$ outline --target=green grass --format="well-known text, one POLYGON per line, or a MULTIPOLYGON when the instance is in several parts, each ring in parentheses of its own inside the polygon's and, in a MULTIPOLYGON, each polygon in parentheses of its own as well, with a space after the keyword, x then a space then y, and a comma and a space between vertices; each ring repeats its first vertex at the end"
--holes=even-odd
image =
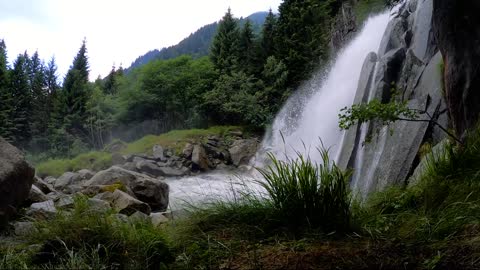
MULTIPOLYGON (((206 140, 209 135, 216 135, 222 137, 228 141, 229 137, 228 131, 244 130, 243 128, 234 126, 216 126, 206 129, 175 130, 159 135, 148 135, 134 142, 127 144, 125 149, 120 152, 123 154, 134 154, 142 153, 151 154, 153 146, 157 144, 161 145, 165 148, 172 149, 178 156, 187 142, 202 142, 206 140)), ((68 171, 77 171, 81 169, 89 169, 95 171, 108 168, 111 164, 112 154, 108 152, 96 151, 82 154, 72 159, 54 159, 39 163, 35 166, 38 174, 41 176, 52 176, 57 177, 68 171)))
POLYGON ((108 269, 112 268, 129 269, 160 269, 173 261, 174 259, 162 230, 154 227, 150 222, 135 221, 126 223, 117 219, 113 210, 101 211, 89 208, 86 197, 76 197, 73 212, 60 212, 54 219, 45 221, 34 221, 37 231, 28 235, 23 239, 27 245, 37 245, 36 249, 31 251, 20 258, 10 256, 15 249, 11 248, 3 255, 4 264, 0 266, 10 266, 14 268, 25 265, 36 268, 59 269, 108 269))
POLYGON ((58 159, 50 160, 41 163, 35 166, 37 174, 41 176, 52 176, 57 177, 68 171, 77 171, 83 169, 88 169, 96 171, 106 168, 111 165, 112 156, 110 153, 104 152, 94 151, 96 152, 91 152, 80 155, 72 159, 58 159))

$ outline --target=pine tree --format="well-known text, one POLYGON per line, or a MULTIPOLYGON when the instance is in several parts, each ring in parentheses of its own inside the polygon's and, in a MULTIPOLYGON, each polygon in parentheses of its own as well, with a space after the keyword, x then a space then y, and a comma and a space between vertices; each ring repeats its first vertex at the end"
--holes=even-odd
POLYGON ((271 9, 270 9, 262 28, 260 45, 261 47, 261 57, 263 61, 263 63, 266 63, 267 58, 275 54, 275 35, 277 19, 275 15, 273 13, 271 9))
POLYGON ((255 37, 252 26, 251 22, 247 19, 241 31, 239 41, 239 53, 238 57, 240 65, 241 70, 242 70, 248 74, 252 74, 259 70, 256 62, 257 58, 257 47, 255 43, 255 37))
POLYGON ((14 128, 14 133, 15 143, 19 146, 25 148, 30 140, 31 136, 31 132, 29 123, 32 112, 32 95, 30 89, 28 71, 28 56, 26 53, 18 56, 13 65, 13 69, 11 73, 10 88, 14 102, 12 117, 14 128))
POLYGON ((35 52, 33 56, 30 58, 29 65, 29 79, 32 96, 32 114, 30 118, 30 122, 32 137, 32 141, 30 145, 34 151, 44 151, 48 149, 47 136, 48 125, 49 113, 50 107, 48 103, 48 90, 46 86, 46 79, 45 68, 39 57, 38 52, 35 52))
POLYGON ((13 143, 14 139, 14 128, 12 120, 13 108, 13 97, 9 89, 10 84, 9 81, 9 77, 7 65, 7 55, 6 46, 4 40, 0 40, 0 136, 8 141, 13 143))
POLYGON ((82 132, 85 119, 86 104, 89 96, 88 85, 89 70, 86 46, 86 41, 84 40, 80 49, 75 58, 72 65, 67 73, 63 84, 65 101, 68 110, 66 120, 67 129, 72 132, 82 132))
POLYGON ((229 7, 227 12, 219 23, 217 33, 215 36, 212 44, 210 56, 215 68, 222 73, 230 74, 230 73, 238 68, 239 42, 239 37, 238 20, 234 18, 229 7))
POLYGON ((56 62, 54 57, 52 57, 47 65, 46 69, 45 70, 45 82, 49 97, 50 96, 54 95, 59 89, 60 88, 58 83, 57 68, 56 62))

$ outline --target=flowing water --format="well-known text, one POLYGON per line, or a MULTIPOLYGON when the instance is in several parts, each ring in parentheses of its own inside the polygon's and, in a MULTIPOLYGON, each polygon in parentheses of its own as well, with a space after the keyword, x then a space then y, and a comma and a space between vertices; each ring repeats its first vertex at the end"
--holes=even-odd
MULTIPOLYGON (((338 114, 342 108, 352 105, 355 95, 363 63, 368 53, 378 51, 382 37, 389 20, 389 13, 385 12, 367 20, 361 32, 341 51, 328 72, 319 72, 289 99, 276 118, 272 128, 265 137, 260 150, 257 154, 255 165, 261 167, 267 152, 272 152, 280 159, 294 158, 297 150, 308 155, 317 162, 320 156, 316 150, 320 143, 320 139, 325 147, 330 148, 331 157, 336 157, 341 146, 344 133, 338 128, 338 114)), ((179 209, 184 202, 188 204, 223 199, 234 199, 246 188, 261 193, 261 188, 255 183, 254 178, 258 179, 258 175, 253 175, 252 170, 235 172, 221 171, 178 179, 173 178, 165 180, 170 186, 170 199, 172 209, 179 209)))
MULTIPOLYGON (((315 161, 319 161, 320 156, 316 149, 320 144, 320 140, 326 148, 330 149, 331 158, 336 158, 341 147, 344 133, 338 127, 339 120, 338 115, 341 109, 352 105, 355 95, 363 64, 368 53, 378 51, 381 40, 389 20, 389 11, 370 18, 365 23, 362 31, 341 51, 324 79, 317 75, 314 79, 306 84, 299 94, 293 96, 282 109, 276 118, 269 136, 264 139, 262 152, 272 152, 280 158, 294 158, 297 150, 309 156, 315 161)), ((257 157, 260 161, 262 157, 257 157)))

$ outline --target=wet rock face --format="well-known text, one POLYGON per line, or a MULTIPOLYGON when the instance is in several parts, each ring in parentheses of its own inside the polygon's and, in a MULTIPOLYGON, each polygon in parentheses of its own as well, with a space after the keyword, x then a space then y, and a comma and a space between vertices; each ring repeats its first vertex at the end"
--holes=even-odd
POLYGON ((352 3, 344 2, 341 7, 332 25, 331 44, 330 43, 331 48, 334 53, 339 51, 345 43, 349 41, 355 33, 357 29, 356 21, 356 17, 353 8, 352 3))
POLYGON ((453 127, 459 136, 463 135, 466 130, 473 127, 477 123, 480 110, 480 70, 479 66, 480 60, 480 1, 436 0, 433 3, 433 28, 438 46, 443 56, 445 69, 444 74, 444 80, 447 103, 452 120, 453 127))
POLYGON ((34 169, 26 162, 22 153, 16 148, 0 137, 0 227, 4 226, 8 221, 16 212, 17 207, 20 207, 24 200, 28 198, 34 178, 34 169))
MULTIPOLYGON (((375 98, 384 103, 392 101, 406 101, 409 108, 427 112, 439 121, 448 126, 448 117, 445 119, 442 91, 442 75, 439 68, 443 59, 437 49, 432 30, 433 0, 416 0, 403 4, 390 21, 383 38, 376 59, 369 54, 362 70, 355 100, 355 104, 364 103, 375 98), (392 88, 396 94, 392 95, 392 88)), ((445 135, 439 134, 433 125, 427 121, 423 122, 416 122, 398 121, 387 127, 376 121, 363 124, 361 127, 353 127, 346 133, 339 161, 341 167, 354 169, 351 186, 365 198, 369 193, 383 189, 394 184, 399 185, 405 184, 417 165, 418 161, 417 155, 421 144, 425 141, 441 141, 445 135), (366 138, 371 140, 364 144, 366 138)), ((429 120, 429 116, 421 115, 420 120, 429 120)))

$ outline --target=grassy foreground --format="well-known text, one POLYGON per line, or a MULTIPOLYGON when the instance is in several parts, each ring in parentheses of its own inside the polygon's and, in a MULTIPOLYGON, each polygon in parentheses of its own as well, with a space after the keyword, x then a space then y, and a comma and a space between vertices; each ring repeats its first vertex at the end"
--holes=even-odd
POLYGON ((417 184, 406 188, 396 187, 372 195, 366 202, 359 204, 351 198, 346 182, 349 174, 338 169, 328 158, 327 152, 322 152, 325 166, 316 164, 301 156, 288 162, 273 159, 272 166, 262 171, 267 181, 261 182, 268 191, 264 194, 247 191, 236 194, 235 200, 213 203, 192 209, 188 218, 173 221, 159 228, 143 223, 119 224, 111 221, 115 213, 108 213, 102 217, 83 219, 85 212, 57 218, 45 223, 37 222, 40 233, 26 238, 26 243, 44 246, 53 239, 61 240, 55 260, 40 264, 34 260, 35 256, 22 245, 0 249, 0 268, 40 267, 53 268, 70 266, 77 262, 84 268, 120 268, 134 266, 145 268, 194 269, 480 269, 480 128, 470 133, 465 144, 461 146, 449 144, 435 155, 429 153, 427 165, 417 184))
MULTIPOLYGON (((158 144, 166 148, 172 149, 177 154, 179 154, 187 142, 201 142, 211 135, 216 135, 228 140, 228 132, 235 130, 242 130, 242 127, 230 126, 216 126, 206 129, 175 130, 159 135, 148 135, 134 142, 126 144, 126 147, 119 152, 122 154, 130 154, 141 153, 150 154, 154 145, 158 144)), ((35 165, 38 174, 44 176, 52 176, 57 177, 68 171, 77 171, 81 169, 88 169, 96 171, 107 168, 112 164, 112 153, 105 151, 92 151, 92 152, 81 154, 73 159, 52 159, 35 165)))

